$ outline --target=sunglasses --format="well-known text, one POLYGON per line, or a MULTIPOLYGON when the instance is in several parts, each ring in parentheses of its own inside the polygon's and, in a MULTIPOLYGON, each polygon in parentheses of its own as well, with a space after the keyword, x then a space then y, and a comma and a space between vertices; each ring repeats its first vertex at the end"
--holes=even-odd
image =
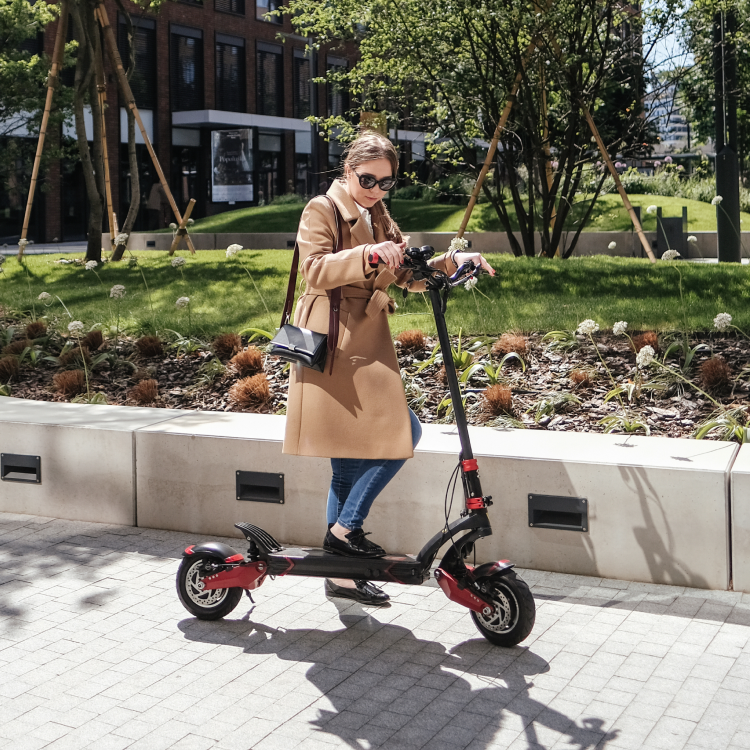
POLYGON ((360 174, 353 170, 352 170, 358 178, 361 187, 368 190, 371 189, 377 185, 381 191, 386 192, 390 191, 395 185, 397 181, 395 177, 389 177, 378 180, 375 176, 368 174, 360 174))

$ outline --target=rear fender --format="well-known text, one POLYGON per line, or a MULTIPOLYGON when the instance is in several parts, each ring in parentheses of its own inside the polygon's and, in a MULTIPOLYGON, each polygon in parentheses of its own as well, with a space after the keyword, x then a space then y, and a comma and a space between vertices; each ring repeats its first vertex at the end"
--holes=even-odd
POLYGON ((227 544, 219 542, 210 542, 197 545, 191 545, 184 550, 182 557, 187 558, 195 556, 209 556, 223 562, 228 558, 238 554, 237 551, 227 544))
POLYGON ((502 560, 495 562, 489 562, 481 565, 473 569, 472 575, 475 580, 481 578, 493 575, 502 575, 507 573, 513 569, 515 564, 507 560, 502 560))

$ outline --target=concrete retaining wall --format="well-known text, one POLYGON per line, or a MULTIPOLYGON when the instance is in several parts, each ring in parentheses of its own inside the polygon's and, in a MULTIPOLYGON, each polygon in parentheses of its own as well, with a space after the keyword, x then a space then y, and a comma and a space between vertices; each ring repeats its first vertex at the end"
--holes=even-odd
MULTIPOLYGON (((750 567, 750 452, 741 454, 748 467, 732 478, 734 521, 745 525, 730 528, 729 499, 730 474, 740 447, 734 444, 635 436, 496 430, 474 426, 470 430, 484 490, 495 498, 490 511, 495 534, 477 545, 478 560, 510 558, 521 566, 568 573, 726 590, 732 574, 729 537, 734 534, 734 586, 750 592, 750 574, 739 575, 750 567), (531 494, 585 499, 589 511, 585 532, 530 526, 528 499, 531 494)), ((201 534, 236 535, 233 523, 244 520, 261 526, 284 542, 319 546, 325 530, 324 510, 330 476, 329 460, 284 456, 281 451, 285 418, 277 416, 59 404, 0 398, 0 452, 41 455, 44 479, 41 485, 0 482, 0 510, 185 531, 201 534), (272 472, 285 475, 285 504, 237 500, 236 471, 272 472)), ((453 427, 427 424, 416 453, 374 505, 366 526, 375 539, 394 551, 415 552, 444 524, 443 497, 458 451, 458 438, 453 427)), ((452 518, 463 508, 459 486, 452 518)))
MULTIPOLYGON (((294 247, 295 233, 240 233, 228 234, 190 233, 196 249, 222 249, 236 242, 249 249, 281 249, 294 247)), ((600 254, 621 257, 644 257, 638 237, 632 232, 583 232, 578 241, 574 255, 587 256, 600 254), (616 250, 609 250, 608 246, 613 241, 617 243, 616 250)), ((499 232, 473 232, 465 235, 472 243, 472 249, 485 253, 510 253, 511 249, 507 234, 499 232)), ((132 233, 128 247, 132 250, 169 250, 173 236, 168 233, 132 233)), ((717 254, 717 232, 692 232, 698 242, 688 244, 688 258, 714 258, 717 254)), ((410 245, 430 245, 440 252, 445 252, 456 232, 414 232, 409 235, 410 245)), ((645 232, 651 246, 657 238, 656 232, 645 232)), ((109 247, 109 235, 103 235, 103 247, 109 247)), ((563 247, 573 238, 563 236, 563 247)), ((541 240, 537 238, 537 251, 541 246, 541 240)), ((520 233, 516 233, 516 239, 521 242, 520 233)))

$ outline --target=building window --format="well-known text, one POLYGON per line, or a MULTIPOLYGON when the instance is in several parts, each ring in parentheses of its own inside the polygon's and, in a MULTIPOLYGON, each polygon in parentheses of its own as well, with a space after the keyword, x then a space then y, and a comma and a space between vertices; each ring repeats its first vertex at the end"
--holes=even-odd
MULTIPOLYGON (((153 20, 134 17, 133 22, 133 41, 135 53, 135 66, 130 79, 130 84, 137 105, 144 109, 156 109, 157 104, 156 85, 156 25, 153 20)), ((126 23, 124 17, 119 15, 117 44, 119 52, 126 70, 130 67, 130 48, 126 23)))
POLYGON ((171 29, 170 60, 170 84, 171 106, 172 111, 180 111, 202 109, 204 105, 203 64, 202 31, 172 24, 171 29))
POLYGON ((245 56, 244 39, 229 36, 216 33, 216 108, 225 111, 244 112, 246 109, 245 56))
POLYGON ((256 19, 277 24, 282 24, 282 18, 276 15, 268 16, 266 14, 270 13, 280 8, 283 4, 282 0, 256 0, 256 19))
POLYGON ((256 107, 258 115, 283 116, 283 62, 281 46, 258 41, 257 45, 256 74, 256 94, 257 98, 256 107))
MULTIPOLYGON (((328 110, 329 116, 343 116, 349 107, 348 95, 344 83, 335 80, 329 82, 327 86, 328 110)), ((327 59, 327 71, 339 73, 344 72, 348 69, 348 60, 341 58, 337 58, 329 56, 327 59)))
POLYGON ((307 117, 311 114, 311 102, 310 98, 311 94, 311 61, 309 56, 307 56, 303 50, 295 49, 293 60, 293 116, 299 119, 303 119, 307 117))
POLYGON ((241 15, 245 15, 245 0, 215 0, 215 10, 219 12, 231 13, 241 15))

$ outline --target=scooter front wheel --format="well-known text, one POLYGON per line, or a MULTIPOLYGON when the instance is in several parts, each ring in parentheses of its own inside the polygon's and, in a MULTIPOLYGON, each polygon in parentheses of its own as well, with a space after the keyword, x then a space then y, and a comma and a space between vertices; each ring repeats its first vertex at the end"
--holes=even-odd
POLYGON ((521 642, 531 633, 535 620, 535 602, 527 584, 512 571, 502 574, 495 574, 477 581, 484 594, 490 597, 494 605, 494 611, 488 615, 472 611, 471 616, 480 633, 490 642, 497 646, 511 647, 521 642))
POLYGON ((180 601, 187 610, 198 619, 211 620, 221 619, 233 611, 241 599, 243 590, 237 587, 223 589, 205 590, 202 581, 206 574, 205 565, 215 561, 211 557, 205 556, 183 558, 177 574, 177 591, 180 601))

